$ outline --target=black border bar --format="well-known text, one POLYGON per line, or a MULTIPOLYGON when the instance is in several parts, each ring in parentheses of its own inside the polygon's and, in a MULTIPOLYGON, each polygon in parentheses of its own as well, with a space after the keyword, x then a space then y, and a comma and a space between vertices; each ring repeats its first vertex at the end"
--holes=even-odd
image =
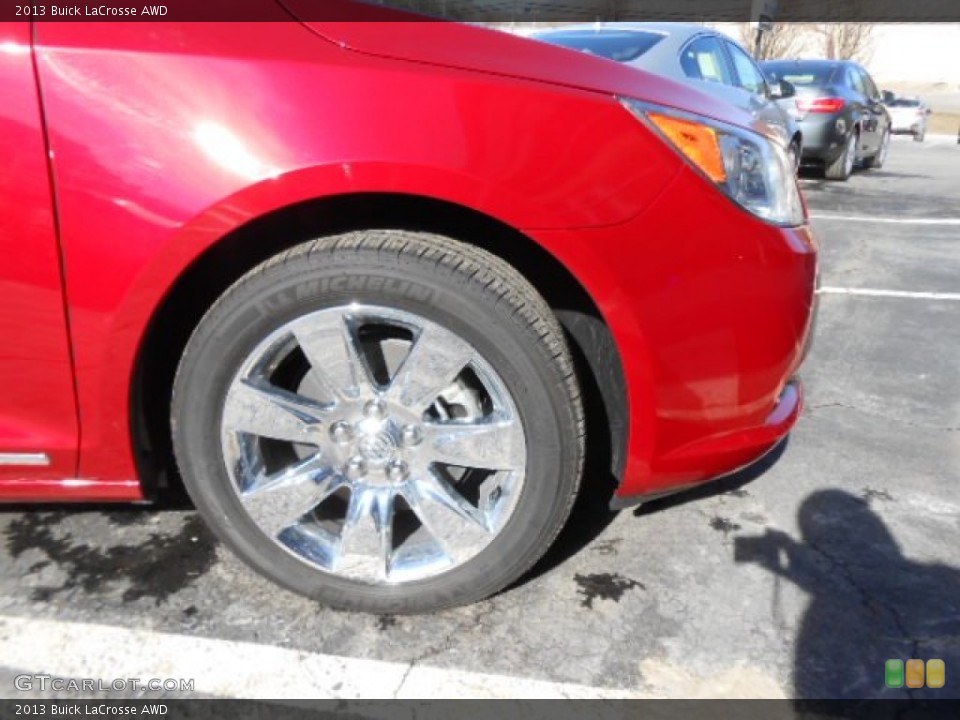
POLYGON ((0 700, 0 718, 25 717, 60 718, 95 717, 102 720, 150 717, 168 720, 292 720, 302 718, 357 720, 370 717, 379 720, 445 720, 452 718, 479 720, 490 717, 496 720, 681 720, 816 720, 849 717, 855 720, 947 720, 960 716, 960 701, 848 700, 793 701, 785 700, 581 700, 559 701, 537 700, 479 700, 389 701, 373 700, 285 701, 218 699, 160 699, 128 700, 81 699, 75 700, 0 700))
MULTIPOLYGON (((300 0, 296 3, 299 19, 307 21, 397 21, 447 19, 469 22, 642 21, 747 21, 763 17, 778 22, 960 22, 960 0, 300 0), (411 12, 391 12, 387 9, 411 12)), ((107 0, 4 0, 0 5, 0 21, 82 21, 91 22, 130 21, 156 22, 169 21, 279 21, 290 17, 282 8, 283 0, 107 0)))

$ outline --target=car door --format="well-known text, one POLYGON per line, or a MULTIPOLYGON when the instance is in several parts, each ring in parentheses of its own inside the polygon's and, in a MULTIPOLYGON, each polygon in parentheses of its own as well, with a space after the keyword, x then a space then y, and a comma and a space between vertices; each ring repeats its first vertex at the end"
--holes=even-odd
POLYGON ((873 79, 865 69, 858 67, 857 69, 861 76, 866 99, 866 112, 870 114, 873 148, 878 148, 889 127, 889 115, 882 101, 882 96, 873 79))
POLYGON ((870 100, 864 76, 856 66, 848 65, 846 69, 847 86, 851 89, 855 112, 860 119, 860 155, 872 154, 878 146, 877 117, 871 108, 870 100))
POLYGON ((789 128, 789 120, 784 112, 770 96, 769 88, 765 76, 753 59, 744 50, 734 43, 725 40, 725 45, 730 58, 736 76, 735 81, 738 87, 749 94, 751 106, 756 114, 770 126, 788 138, 791 134, 789 128))
POLYGON ((43 498, 43 481, 71 478, 76 474, 78 435, 77 412, 59 251, 40 100, 32 61, 31 26, 29 22, 4 22, 0 24, 0 498, 43 498))

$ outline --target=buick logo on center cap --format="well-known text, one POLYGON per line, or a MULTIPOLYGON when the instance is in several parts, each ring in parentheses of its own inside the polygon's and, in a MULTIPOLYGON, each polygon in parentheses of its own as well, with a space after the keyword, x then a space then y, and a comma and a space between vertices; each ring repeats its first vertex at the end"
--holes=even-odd
POLYGON ((397 443, 389 432, 384 431, 380 431, 362 439, 359 445, 360 453, 369 461, 375 463, 385 463, 393 459, 396 453, 397 447, 397 443))

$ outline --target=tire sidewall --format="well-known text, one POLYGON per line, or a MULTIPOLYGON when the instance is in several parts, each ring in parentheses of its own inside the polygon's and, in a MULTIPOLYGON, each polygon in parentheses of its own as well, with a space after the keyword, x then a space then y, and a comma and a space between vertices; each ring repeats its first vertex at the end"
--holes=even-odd
POLYGON ((843 150, 840 154, 825 166, 824 173, 827 179, 838 181, 847 181, 852 175, 856 165, 856 149, 858 134, 853 130, 845 140, 843 150), (847 166, 849 158, 853 158, 849 165, 849 171, 847 166))
POLYGON ((889 146, 891 141, 891 133, 889 129, 884 131, 872 166, 876 169, 881 169, 886 161, 889 150, 889 146))
POLYGON ((843 171, 844 179, 850 178, 856 166, 856 151, 858 135, 853 131, 848 139, 844 152, 843 159, 844 166, 843 171))

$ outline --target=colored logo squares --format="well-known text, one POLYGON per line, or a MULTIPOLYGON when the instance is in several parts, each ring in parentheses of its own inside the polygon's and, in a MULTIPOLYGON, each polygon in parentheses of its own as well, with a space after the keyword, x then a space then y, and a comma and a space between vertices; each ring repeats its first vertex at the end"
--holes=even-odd
POLYGON ((903 686, 904 682, 904 664, 902 660, 896 659, 887 659, 885 666, 885 683, 887 688, 899 688, 903 686))
POLYGON ((945 684, 945 664, 943 660, 939 659, 932 659, 927 661, 926 666, 926 683, 928 688, 942 688, 945 684))
POLYGON ((885 683, 887 688, 899 688, 905 686, 909 688, 923 688, 926 679, 926 686, 930 688, 942 688, 945 684, 945 662, 940 659, 930 659, 925 664, 923 660, 915 659, 904 661, 897 659, 888 659, 885 664, 885 683))
POLYGON ((924 661, 916 659, 912 659, 906 661, 906 686, 909 688, 921 688, 924 684, 924 661))

